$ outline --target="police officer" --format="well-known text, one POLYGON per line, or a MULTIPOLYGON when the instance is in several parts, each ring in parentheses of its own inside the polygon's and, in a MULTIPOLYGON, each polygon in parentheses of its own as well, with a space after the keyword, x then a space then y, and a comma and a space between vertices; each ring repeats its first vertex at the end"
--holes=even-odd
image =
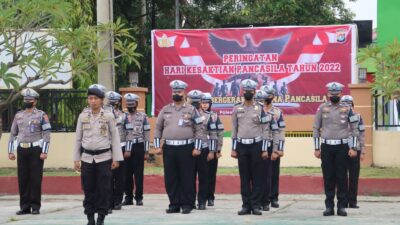
POLYGON ((40 214, 41 202, 41 189, 43 170, 44 161, 47 157, 50 141, 50 134, 51 126, 47 114, 43 111, 36 108, 37 102, 39 95, 37 92, 30 88, 26 88, 20 92, 24 99, 24 110, 18 111, 14 118, 11 129, 8 150, 8 156, 10 160, 16 160, 15 152, 17 152, 18 181, 20 198, 20 210, 15 213, 18 215, 28 214, 32 213, 34 215, 40 214))
MULTIPOLYGON (((210 112, 204 112, 201 108, 201 100, 203 93, 198 90, 193 90, 188 93, 188 97, 191 103, 200 113, 203 123, 203 130, 201 139, 202 141, 201 154, 195 158, 195 177, 198 176, 198 189, 196 186, 196 182, 194 183, 195 187, 195 191, 197 190, 198 210, 206 210, 206 203, 208 196, 208 161, 214 158, 214 153, 210 151, 209 141, 209 137, 212 129, 208 127, 208 123, 210 118, 210 112)), ((212 127, 215 129, 217 127, 212 127)), ((194 194, 196 195, 196 191, 194 194)))
POLYGON ((210 152, 213 155, 207 158, 209 159, 208 163, 208 194, 207 198, 208 202, 207 206, 214 206, 216 181, 217 170, 218 166, 218 159, 222 156, 221 151, 223 143, 223 136, 224 126, 219 117, 217 113, 211 110, 212 102, 212 97, 210 93, 203 93, 201 100, 201 113, 207 119, 203 121, 204 126, 206 126, 208 131, 208 144, 210 152))
POLYGON ((264 108, 265 112, 272 116, 273 122, 271 128, 273 132, 272 139, 272 144, 270 145, 268 150, 271 161, 271 165, 272 169, 271 174, 271 187, 268 199, 266 203, 268 204, 270 203, 272 208, 279 208, 278 198, 279 194, 279 186, 280 164, 280 159, 284 154, 285 131, 285 127, 286 127, 282 111, 278 107, 273 106, 272 102, 276 94, 275 89, 269 86, 263 86, 261 89, 266 93, 266 97, 264 103, 264 108))
MULTIPOLYGON (((360 208, 357 204, 358 183, 360 170, 360 160, 362 161, 365 155, 365 129, 362 117, 359 113, 354 112, 359 118, 359 122, 357 128, 359 132, 358 141, 358 145, 356 148, 357 152, 357 156, 353 158, 348 157, 348 186, 347 197, 348 205, 345 207, 354 208, 360 208)), ((341 99, 342 104, 346 104, 354 110, 354 104, 353 97, 349 95, 344 95, 341 99)))
POLYGON ((238 159, 239 172, 240 176, 242 203, 243 201, 242 209, 238 211, 238 215, 244 215, 248 214, 261 215, 260 207, 264 188, 264 165, 262 157, 268 154, 266 148, 262 147, 266 145, 267 141, 263 139, 263 121, 265 121, 263 110, 261 105, 253 100, 257 83, 250 79, 244 79, 241 83, 244 95, 244 102, 234 106, 232 114, 232 148, 231 157, 238 159))
POLYGON ((169 208, 165 211, 168 213, 179 213, 181 208, 183 214, 187 214, 191 212, 194 200, 195 164, 195 157, 201 154, 202 120, 197 110, 191 105, 185 102, 185 90, 188 85, 184 82, 179 80, 175 80, 170 83, 172 93, 173 103, 164 106, 157 117, 154 139, 155 151, 159 154, 163 152, 164 170, 165 186, 170 201, 169 208), (161 139, 165 140, 161 150, 161 139))
POLYGON ((316 114, 313 127, 313 133, 315 148, 314 156, 322 159, 322 169, 324 181, 324 186, 326 198, 325 203, 326 209, 323 213, 324 217, 334 215, 334 208, 335 186, 337 191, 337 215, 342 216, 348 216, 345 210, 346 204, 347 183, 346 179, 347 163, 347 157, 356 157, 357 153, 354 149, 357 145, 358 139, 358 131, 356 127, 358 120, 358 116, 354 114, 351 108, 341 103, 340 100, 343 88, 342 84, 336 82, 332 82, 327 84, 329 102, 320 105, 316 114), (353 139, 349 150, 349 138, 353 139), (349 137, 349 129, 351 129, 351 136, 349 137))
POLYGON ((128 93, 124 95, 125 100, 128 111, 126 127, 128 131, 127 138, 127 150, 125 153, 125 157, 126 169, 125 174, 126 180, 124 205, 133 205, 133 197, 135 197, 136 205, 141 206, 143 205, 143 188, 144 166, 144 162, 148 157, 149 146, 150 130, 150 125, 146 114, 142 112, 138 112, 137 108, 140 97, 132 93, 128 93), (135 196, 133 196, 133 189, 135 185, 135 196))
POLYGON ((94 215, 96 211, 98 214, 97 225, 102 225, 109 209, 112 192, 111 182, 112 178, 112 170, 118 168, 119 164, 123 159, 120 140, 113 113, 103 108, 103 102, 105 95, 105 88, 97 83, 88 87, 88 101, 89 107, 84 109, 78 118, 76 130, 76 143, 73 156, 75 171, 81 171, 82 188, 85 194, 83 204, 84 208, 84 212, 87 216, 89 225, 95 224, 94 215))
POLYGON ((264 106, 267 95, 266 91, 261 90, 257 90, 254 98, 261 106, 264 114, 262 127, 263 133, 263 140, 266 140, 265 145, 264 142, 262 146, 263 156, 262 154, 263 162, 263 172, 264 176, 263 181, 264 181, 263 194, 261 202, 261 209, 264 211, 269 211, 269 198, 271 186, 271 176, 272 170, 270 152, 272 144, 274 138, 276 133, 277 127, 276 123, 270 111, 266 109, 266 106, 264 106))
MULTIPOLYGON (((126 140, 126 129, 125 125, 126 119, 126 114, 119 109, 122 97, 119 93, 112 91, 108 91, 106 95, 109 105, 109 107, 104 107, 109 109, 114 115, 116 125, 119 135, 121 143, 122 152, 125 152, 126 140)), ((119 161, 119 167, 112 171, 112 184, 111 182, 112 191, 111 204, 108 213, 112 213, 112 209, 117 210, 121 210, 123 196, 124 186, 124 161, 119 161)))

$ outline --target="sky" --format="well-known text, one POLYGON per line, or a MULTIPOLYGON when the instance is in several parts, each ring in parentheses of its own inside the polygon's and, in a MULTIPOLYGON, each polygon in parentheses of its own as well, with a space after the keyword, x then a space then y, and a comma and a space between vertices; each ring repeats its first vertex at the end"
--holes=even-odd
POLYGON ((351 2, 348 0, 344 0, 345 3, 347 7, 351 9, 356 15, 354 19, 355 20, 373 20, 373 28, 377 28, 377 0, 358 0, 355 2, 351 2))

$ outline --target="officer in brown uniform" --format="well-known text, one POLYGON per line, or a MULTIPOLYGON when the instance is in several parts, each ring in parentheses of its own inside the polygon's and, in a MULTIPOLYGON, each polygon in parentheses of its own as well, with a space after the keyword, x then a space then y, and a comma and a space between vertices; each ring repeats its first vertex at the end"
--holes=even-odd
POLYGON ((266 146, 267 140, 263 139, 263 124, 266 119, 262 108, 263 106, 253 100, 257 83, 250 79, 244 79, 241 83, 244 95, 244 102, 235 106, 232 113, 232 148, 231 157, 238 159, 239 172, 241 185, 242 209, 238 211, 238 215, 244 215, 248 214, 261 215, 262 213, 260 210, 264 187, 264 175, 265 177, 264 165, 262 156, 268 155, 266 146))
POLYGON ((125 161, 126 165, 125 176, 125 196, 124 205, 133 205, 133 189, 135 186, 135 195, 136 205, 141 206, 143 205, 143 189, 144 167, 144 162, 148 157, 149 146, 150 130, 150 125, 146 114, 142 112, 138 112, 137 108, 140 97, 132 93, 128 93, 124 95, 128 111, 126 127, 127 129, 127 150, 125 153, 125 161))
POLYGON ((211 110, 212 102, 212 97, 210 93, 203 93, 201 100, 201 108, 200 112, 204 115, 205 119, 203 121, 204 126, 206 126, 206 134, 208 131, 208 142, 209 150, 212 156, 208 157, 209 161, 208 162, 208 194, 207 198, 208 202, 207 206, 214 206, 216 181, 217 170, 218 166, 218 159, 222 156, 221 151, 223 143, 223 138, 224 126, 219 117, 217 113, 211 110))
POLYGON ((344 104, 340 103, 340 99, 343 88, 342 84, 335 82, 327 83, 329 102, 320 105, 316 114, 313 127, 313 133, 315 149, 314 156, 322 159, 322 169, 324 181, 324 186, 326 198, 325 203, 326 209, 323 213, 324 217, 334 215, 334 208, 335 186, 337 191, 337 215, 342 216, 347 216, 345 209, 347 203, 346 201, 347 187, 346 174, 348 161, 347 157, 356 157, 357 153, 354 149, 357 145, 358 139, 358 129, 357 131, 358 116, 354 114, 351 108, 344 104), (354 139, 349 150, 349 138, 354 139), (351 129, 351 137, 349 134, 349 129, 351 129))
MULTIPOLYGON (((214 153, 210 151, 209 138, 211 134, 211 129, 207 126, 210 119, 210 113, 206 112, 201 109, 201 100, 203 93, 198 90, 193 90, 188 93, 188 98, 190 102, 200 113, 203 123, 202 135, 201 139, 202 141, 201 154, 195 158, 195 177, 198 176, 198 189, 196 186, 196 182, 194 183, 195 187, 195 191, 197 190, 198 210, 206 210, 206 203, 208 196, 208 161, 214 158, 214 153)), ((196 191, 194 194, 196 199, 196 191)), ((212 137, 213 140, 217 137, 212 137)))
POLYGON ((271 162, 270 151, 274 137, 274 134, 276 134, 277 128, 276 122, 273 118, 272 114, 268 111, 264 105, 267 95, 265 91, 261 90, 257 90, 255 93, 254 99, 260 104, 263 110, 264 115, 262 123, 263 136, 263 140, 267 141, 262 145, 263 171, 264 177, 263 182, 264 180, 263 194, 261 202, 261 209, 264 211, 269 211, 269 197, 271 186, 271 177, 272 169, 271 162))
POLYGON ((19 111, 15 116, 12 124, 8 148, 8 156, 10 160, 16 160, 15 152, 17 152, 18 180, 20 199, 20 210, 15 214, 20 215, 31 213, 35 215, 40 213, 41 201, 41 189, 43 170, 44 161, 47 157, 50 141, 50 134, 51 126, 48 117, 46 113, 36 108, 37 101, 39 94, 31 88, 27 88, 21 91, 21 94, 24 98, 24 110, 19 111))
MULTIPOLYGON (((106 92, 106 97, 108 101, 109 105, 103 108, 109 109, 113 113, 115 120, 116 125, 119 135, 121 143, 122 152, 125 152, 127 131, 126 130, 126 114, 120 110, 120 105, 122 97, 119 93, 112 91, 106 92)), ((111 203, 108 213, 112 213, 112 209, 117 210, 121 210, 124 188, 124 161, 119 161, 119 167, 112 171, 112 180, 111 184, 112 188, 111 203)))
POLYGON ((179 213, 181 208, 183 214, 187 214, 191 212, 194 200, 195 164, 195 157, 201 154, 202 120, 197 110, 191 105, 185 102, 185 90, 188 85, 184 82, 179 80, 175 80, 170 83, 172 93, 173 103, 164 106, 157 117, 154 139, 154 143, 157 153, 163 153, 165 186, 170 201, 169 208, 165 211, 168 213, 179 213), (161 150, 161 139, 165 140, 161 150))
POLYGON ((95 224, 94 218, 94 214, 98 212, 97 225, 102 225, 109 209, 112 192, 111 182, 112 178, 112 170, 118 168, 119 164, 123 159, 119 134, 116 125, 113 113, 103 108, 103 102, 105 95, 105 88, 98 84, 88 87, 88 101, 89 107, 84 109, 78 118, 76 130, 76 142, 73 155, 74 167, 76 171, 81 171, 81 175, 82 187, 85 195, 83 203, 84 211, 88 218, 88 224, 91 225, 95 224))
POLYGON ((272 134, 272 143, 269 147, 268 150, 271 161, 271 170, 272 168, 270 180, 271 179, 269 196, 266 202, 265 202, 267 206, 270 202, 272 208, 279 208, 278 198, 279 194, 279 186, 280 164, 280 159, 284 154, 285 131, 285 127, 286 127, 282 111, 278 107, 273 106, 272 102, 276 94, 275 89, 269 86, 264 86, 260 88, 266 93, 266 97, 264 103, 264 111, 272 116, 273 122, 271 127, 273 131, 272 134))
MULTIPOLYGON (((359 117, 359 121, 357 127, 359 132, 358 141, 358 145, 355 149, 357 150, 357 156, 353 158, 348 157, 348 183, 347 196, 348 206, 346 203, 346 207, 353 208, 360 208, 357 204, 358 183, 360 171, 360 160, 362 161, 365 155, 365 129, 363 119, 359 113, 353 112, 359 117)), ((354 110, 354 104, 353 97, 349 95, 344 95, 341 99, 342 104, 346 104, 354 110)), ((351 144, 351 138, 349 142, 351 144)))

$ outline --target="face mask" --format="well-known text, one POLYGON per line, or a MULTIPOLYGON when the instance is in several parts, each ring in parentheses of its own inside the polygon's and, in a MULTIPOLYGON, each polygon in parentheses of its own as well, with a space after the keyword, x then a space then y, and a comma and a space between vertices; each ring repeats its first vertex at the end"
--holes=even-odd
POLYGON ((268 105, 271 104, 271 103, 273 99, 272 98, 269 98, 265 99, 265 101, 268 105))
POLYGON ((330 99, 331 102, 335 104, 339 102, 340 101, 340 97, 338 96, 331 96, 330 99))
POLYGON ((196 109, 200 109, 200 103, 198 102, 192 102, 192 107, 193 105, 196 109))
POLYGON ((176 94, 174 94, 173 97, 173 101, 178 102, 180 102, 183 98, 183 96, 176 94))
POLYGON ((254 94, 249 92, 245 92, 247 93, 244 93, 244 96, 245 100, 249 100, 248 101, 253 99, 254 94))
POLYGON ((118 105, 118 102, 110 102, 110 105, 114 106, 118 105))
POLYGON ((129 107, 127 108, 130 113, 132 113, 136 111, 136 107, 129 107))
POLYGON ((29 109, 33 107, 33 102, 24 102, 24 107, 29 109))

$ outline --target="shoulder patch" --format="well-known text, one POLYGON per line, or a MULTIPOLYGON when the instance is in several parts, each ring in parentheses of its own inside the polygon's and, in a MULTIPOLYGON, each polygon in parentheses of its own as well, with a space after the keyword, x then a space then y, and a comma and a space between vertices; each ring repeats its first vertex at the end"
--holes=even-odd
POLYGON ((49 122, 49 118, 47 114, 44 114, 43 117, 44 120, 47 124, 49 122))
POLYGON ((322 112, 326 113, 330 112, 330 108, 325 106, 326 107, 322 107, 322 112))

